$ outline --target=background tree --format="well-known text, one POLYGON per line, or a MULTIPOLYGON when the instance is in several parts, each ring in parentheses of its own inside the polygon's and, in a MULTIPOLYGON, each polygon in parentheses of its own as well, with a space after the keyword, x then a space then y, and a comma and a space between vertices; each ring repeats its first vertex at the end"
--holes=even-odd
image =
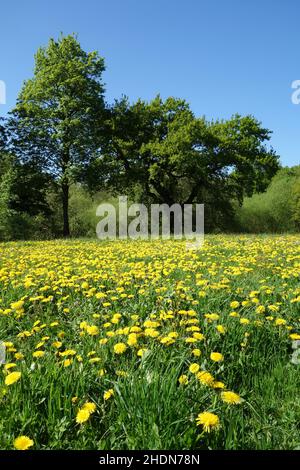
POLYGON ((116 101, 110 112, 109 124, 110 128, 109 138, 104 152, 89 169, 93 176, 90 180, 95 187, 97 174, 106 175, 102 183, 118 191, 139 190, 139 196, 152 201, 170 204, 177 202, 182 203, 204 202, 213 220, 217 211, 228 217, 233 216, 233 202, 241 203, 244 196, 264 190, 279 167, 278 158, 272 149, 268 150, 265 144, 269 139, 271 133, 266 129, 252 116, 242 117, 238 115, 227 121, 208 122, 203 118, 196 118, 185 100, 170 98, 164 101, 158 96, 149 103, 140 100, 131 105, 126 98, 116 101))
POLYGON ((7 145, 7 142, 6 127, 4 118, 0 118, 0 152, 4 152, 7 145))
POLYGON ((0 214, 0 240, 7 239, 11 238, 10 219, 10 205, 12 197, 12 185, 15 177, 12 164, 11 159, 9 155, 4 156, 0 154, 0 214))
POLYGON ((242 207, 238 209, 236 217, 239 229, 248 232, 290 232, 299 231, 300 225, 300 166, 282 168, 272 179, 266 191, 260 194, 255 193, 251 198, 246 198, 242 207))
POLYGON ((80 172, 90 163, 97 153, 102 133, 101 127, 104 120, 104 101, 103 97, 104 89, 101 79, 104 68, 104 60, 95 52, 86 53, 81 47, 75 36, 70 35, 56 40, 50 39, 48 46, 39 49, 35 57, 35 66, 33 78, 25 82, 18 98, 16 106, 11 113, 8 125, 11 135, 11 146, 21 164, 26 164, 43 174, 48 174, 50 179, 55 179, 61 191, 63 219, 63 236, 69 236, 69 191, 70 183, 79 178, 80 172))
POLYGON ((6 239, 10 238, 10 205, 12 198, 12 187, 15 176, 13 166, 13 161, 12 157, 8 154, 7 149, 7 138, 5 126, 3 124, 3 118, 0 121, 0 239, 6 239))
POLYGON ((292 210, 293 214, 292 218, 294 222, 294 229, 298 231, 300 231, 300 166, 296 167, 298 170, 298 175, 295 182, 294 182, 292 190, 292 210))

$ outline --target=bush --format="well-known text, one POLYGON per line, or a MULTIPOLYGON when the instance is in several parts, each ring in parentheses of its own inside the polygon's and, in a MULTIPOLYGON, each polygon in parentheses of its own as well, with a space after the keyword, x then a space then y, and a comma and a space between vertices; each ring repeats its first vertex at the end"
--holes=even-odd
POLYGON ((246 198, 241 208, 237 210, 236 217, 240 231, 259 233, 268 232, 280 233, 285 232, 294 232, 300 230, 300 166, 289 168, 283 168, 273 178, 270 185, 265 193, 253 195, 251 198, 246 198))

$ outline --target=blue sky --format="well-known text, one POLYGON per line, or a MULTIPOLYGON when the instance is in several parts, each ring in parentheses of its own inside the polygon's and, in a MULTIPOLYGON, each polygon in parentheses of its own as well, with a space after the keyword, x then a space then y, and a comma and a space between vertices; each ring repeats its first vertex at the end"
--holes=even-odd
POLYGON ((32 76, 35 52, 40 45, 46 45, 50 37, 56 37, 61 33, 77 33, 84 50, 98 50, 105 59, 107 69, 104 75, 106 86, 106 97, 109 102, 123 94, 128 95, 131 101, 141 98, 149 100, 159 93, 165 98, 170 95, 185 98, 190 104, 196 115, 204 115, 208 118, 227 118, 235 113, 255 115, 264 125, 273 131, 271 144, 279 154, 284 165, 300 164, 299 138, 300 132, 300 106, 293 105, 291 83, 300 78, 300 0, 116 0, 15 0, 0 3, 0 42, 1 46, 0 79, 5 81, 7 86, 7 106, 0 105, 0 116, 13 107, 23 80, 32 76))

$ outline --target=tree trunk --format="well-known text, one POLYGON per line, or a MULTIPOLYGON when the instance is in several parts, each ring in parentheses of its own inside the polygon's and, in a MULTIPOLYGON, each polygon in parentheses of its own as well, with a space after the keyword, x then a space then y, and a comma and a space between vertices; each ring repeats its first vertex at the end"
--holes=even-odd
POLYGON ((63 236, 65 237, 69 237, 70 235, 69 220, 69 186, 68 182, 64 182, 62 185, 62 192, 63 212, 63 236))

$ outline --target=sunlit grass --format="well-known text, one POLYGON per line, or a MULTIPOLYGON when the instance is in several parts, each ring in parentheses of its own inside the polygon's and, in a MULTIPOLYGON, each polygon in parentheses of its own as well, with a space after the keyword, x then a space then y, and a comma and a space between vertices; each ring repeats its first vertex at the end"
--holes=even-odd
POLYGON ((0 448, 11 449, 17 436, 27 436, 34 441, 33 449, 291 449, 300 446, 299 365, 291 363, 292 347, 297 348, 300 331, 300 238, 295 236, 218 236, 206 237, 205 247, 198 251, 187 250, 183 241, 129 242, 65 241, 10 243, 0 244, 0 339, 6 344, 6 364, 1 365, 0 386, 0 448), (196 416, 206 411, 218 416, 219 426, 211 426, 209 433, 203 424, 197 427, 196 416), (86 403, 95 403, 96 411, 81 414, 86 420, 81 424, 76 423, 76 416, 86 403), (223 391, 233 391, 241 400, 236 404, 224 402, 223 391), (21 378, 6 386, 8 374, 21 371, 21 378))

